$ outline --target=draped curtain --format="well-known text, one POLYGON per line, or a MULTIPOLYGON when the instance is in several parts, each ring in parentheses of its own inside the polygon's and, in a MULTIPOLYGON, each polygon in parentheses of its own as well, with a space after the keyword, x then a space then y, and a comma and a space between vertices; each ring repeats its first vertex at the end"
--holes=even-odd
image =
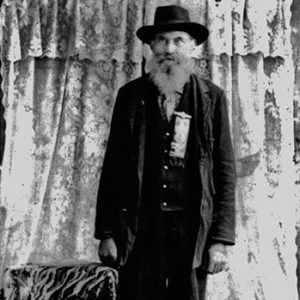
POLYGON ((296 299, 295 256, 295 209, 293 153, 293 91, 294 77, 290 40, 290 0, 234 0, 230 1, 190 0, 181 1, 153 0, 5 0, 2 6, 2 86, 6 125, 6 142, 1 175, 0 256, 1 268, 28 263, 62 263, 78 261, 97 261, 97 242, 93 237, 97 190, 110 124, 111 113, 118 87, 142 74, 143 57, 148 58, 151 50, 136 38, 135 31, 144 24, 152 24, 156 6, 174 3, 185 5, 191 12, 192 19, 207 25, 210 30, 210 40, 196 50, 195 56, 204 76, 209 77, 227 92, 238 173, 237 198, 237 245, 230 250, 231 270, 208 278, 206 299, 296 299))

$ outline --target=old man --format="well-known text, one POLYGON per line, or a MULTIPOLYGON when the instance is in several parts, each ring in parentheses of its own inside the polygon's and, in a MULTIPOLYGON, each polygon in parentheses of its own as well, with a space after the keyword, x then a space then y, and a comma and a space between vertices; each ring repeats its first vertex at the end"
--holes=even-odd
POLYGON ((102 262, 119 269, 119 276, 118 300, 144 300, 200 300, 201 288, 199 281, 208 273, 215 274, 227 268, 226 253, 228 247, 234 245, 235 235, 235 168, 225 92, 208 80, 201 78, 192 58, 196 46, 204 42, 208 36, 208 29, 201 24, 190 21, 188 10, 178 5, 157 7, 153 25, 141 27, 137 32, 137 37, 150 46, 154 56, 147 62, 148 73, 124 86, 119 90, 114 109, 109 138, 100 181, 97 208, 95 237, 100 240, 99 249, 99 256, 102 262))

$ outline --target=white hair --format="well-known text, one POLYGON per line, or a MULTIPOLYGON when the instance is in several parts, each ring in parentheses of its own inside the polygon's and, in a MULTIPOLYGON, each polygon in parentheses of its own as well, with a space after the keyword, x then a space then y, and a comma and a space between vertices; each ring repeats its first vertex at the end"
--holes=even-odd
POLYGON ((177 91, 181 91, 186 83, 188 82, 191 74, 195 72, 195 65, 192 59, 183 55, 179 54, 174 54, 170 57, 165 59, 159 59, 153 55, 147 63, 146 67, 149 71, 150 77, 158 88, 160 92, 168 96, 174 95, 177 91))

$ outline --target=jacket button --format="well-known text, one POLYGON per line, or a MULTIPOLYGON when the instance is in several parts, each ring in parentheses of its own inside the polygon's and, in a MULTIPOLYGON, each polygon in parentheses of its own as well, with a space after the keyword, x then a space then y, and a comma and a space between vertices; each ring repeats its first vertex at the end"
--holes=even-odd
POLYGON ((167 207, 167 202, 164 202, 161 204, 165 207, 167 207))
POLYGON ((163 189, 166 189, 168 187, 166 186, 168 185, 164 184, 162 185, 163 189))
POLYGON ((201 205, 201 209, 204 213, 206 209, 206 206, 203 202, 201 205))
POLYGON ((166 165, 165 165, 162 167, 166 170, 168 170, 170 168, 166 165))
POLYGON ((205 156, 201 156, 200 160, 200 164, 204 164, 205 160, 205 156))

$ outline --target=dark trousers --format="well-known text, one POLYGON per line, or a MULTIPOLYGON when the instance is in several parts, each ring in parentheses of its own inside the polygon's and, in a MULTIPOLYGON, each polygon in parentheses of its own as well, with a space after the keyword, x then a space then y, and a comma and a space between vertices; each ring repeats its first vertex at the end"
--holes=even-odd
POLYGON ((202 295, 204 291, 205 274, 196 269, 192 270, 191 267, 195 242, 193 240, 193 229, 189 218, 182 212, 161 212, 160 216, 152 221, 138 233, 133 251, 128 261, 120 270, 119 275, 118 300, 197 300, 202 299, 202 295))

